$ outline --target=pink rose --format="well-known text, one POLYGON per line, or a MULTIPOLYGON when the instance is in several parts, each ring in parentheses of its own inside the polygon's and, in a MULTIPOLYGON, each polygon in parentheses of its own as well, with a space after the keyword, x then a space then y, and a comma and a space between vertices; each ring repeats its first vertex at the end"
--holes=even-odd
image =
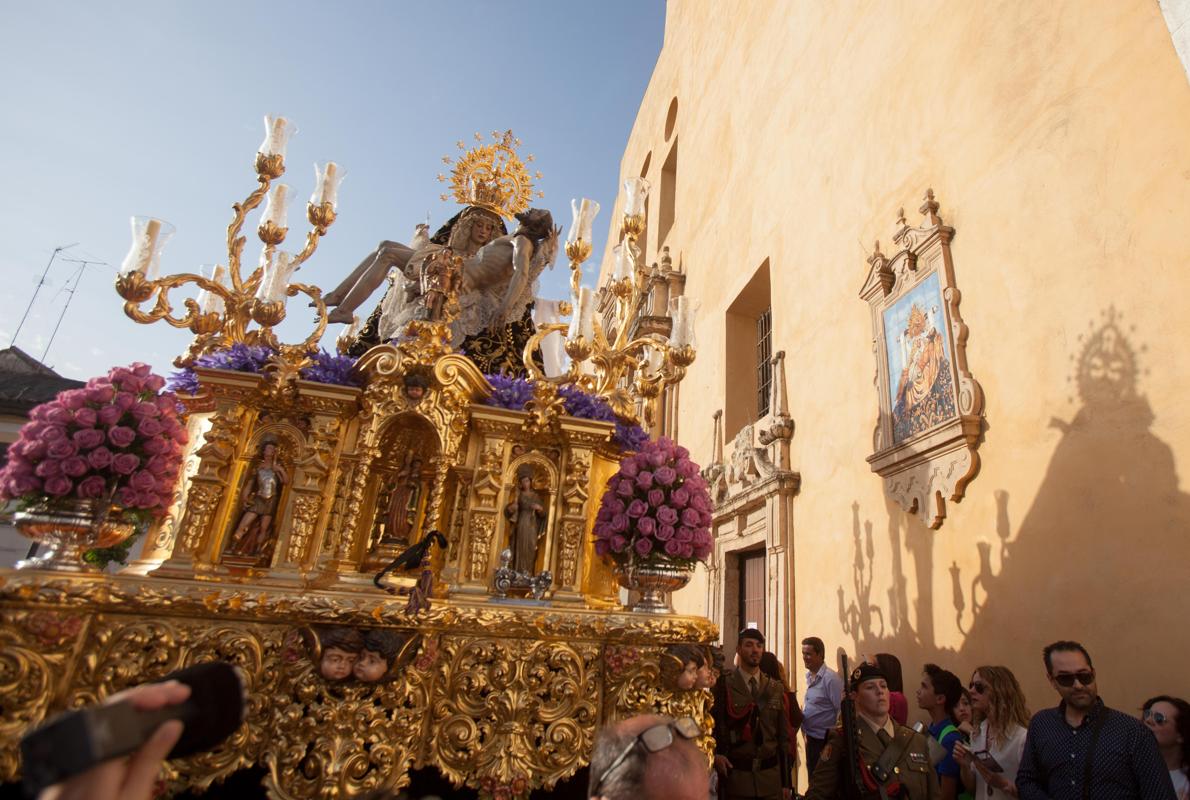
POLYGON ((612 552, 621 553, 627 548, 627 539, 623 536, 617 534, 611 537, 609 544, 612 552))
POLYGON ((696 463, 687 459, 682 459, 677 462, 676 467, 677 474, 687 479, 695 477, 699 474, 699 468, 696 463))
POLYGON ((134 375, 122 378, 120 381, 116 382, 121 391, 138 395, 145 390, 145 381, 141 378, 134 375))
POLYGON ((623 479, 619 480, 615 490, 617 494, 623 497, 632 497, 635 491, 633 481, 629 479, 623 479))
MULTIPOLYGON (((153 399, 159 410, 163 412, 169 412, 174 410, 177 403, 177 399, 174 393, 170 392, 158 396, 153 399)), ((163 416, 167 415, 163 413, 163 416)))
POLYGON ((36 475, 42 478, 48 478, 60 475, 62 471, 62 462, 58 459, 46 459, 39 463, 34 470, 36 475))
POLYGON ((116 472, 123 475, 129 475, 136 470, 140 463, 140 459, 135 455, 131 453, 120 453, 113 458, 112 463, 112 469, 116 472))
POLYGON ((636 477, 635 482, 638 489, 646 490, 652 488, 654 478, 653 473, 646 471, 642 471, 636 477))
POLYGON ((124 448, 132 444, 136 438, 136 434, 131 428, 124 426, 115 426, 108 431, 108 439, 114 447, 124 448))
POLYGON ((125 486, 120 488, 116 495, 115 500, 118 505, 125 508, 131 508, 135 507, 137 496, 135 490, 128 486, 125 486))
POLYGON ((57 459, 67 458, 77 454, 78 449, 74 443, 68 439, 64 439, 51 442, 47 448, 47 457, 57 459))
POLYGON ((133 489, 139 492, 146 492, 155 491, 157 482, 155 476, 147 470, 141 469, 131 474, 129 484, 133 489))
POLYGON ((622 533, 628 530, 630 523, 629 517, 625 514, 615 514, 610 522, 609 529, 614 533, 622 533))
POLYGON ((64 440, 67 438, 66 428, 63 425, 47 425, 41 429, 41 438, 48 443, 64 440))
POLYGON ((9 452, 32 460, 42 459, 44 456, 48 447, 45 441, 39 441, 23 439, 12 446, 9 452))
POLYGON ((76 488, 76 495, 81 498, 96 498, 101 497, 105 492, 106 488, 106 482, 102 476, 96 475, 92 475, 80 481, 76 488))
POLYGON ((657 527, 656 521, 650 517, 646 516, 639 519, 636 524, 637 531, 641 534, 647 536, 652 536, 656 533, 657 527))
POLYGON ((76 424, 84 428, 92 428, 96 425, 97 419, 97 415, 95 410, 89 407, 84 407, 74 411, 74 420, 76 424))
POLYGON ((693 508, 686 508, 681 515, 681 521, 684 526, 688 526, 692 528, 700 525, 701 521, 699 512, 693 508))
POLYGON ((139 419, 150 418, 155 418, 160 416, 160 411, 155 403, 142 401, 131 408, 132 414, 139 419))
POLYGON ((155 393, 161 391, 164 387, 165 383, 165 379, 159 375, 151 374, 145 378, 145 386, 147 390, 155 393))
POLYGON ((713 520, 711 512, 702 511, 699 512, 700 516, 700 524, 704 527, 709 527, 712 523, 713 520))
POLYGON ((107 380, 113 384, 118 383, 133 376, 133 374, 131 370, 125 367, 112 367, 107 374, 107 380))
POLYGON ((693 550, 693 557, 699 560, 705 561, 711 555, 712 547, 708 544, 706 545, 694 545, 693 550))
POLYGON ((86 460, 79 456, 75 455, 62 460, 61 465, 61 470, 64 475, 72 478, 76 478, 81 476, 88 471, 89 466, 86 460))
POLYGON ((660 489, 655 488, 650 490, 647 495, 647 500, 650 506, 655 507, 661 505, 664 501, 664 492, 660 489))
POLYGON ((169 451, 169 442, 159 438, 153 438, 145 442, 143 446, 145 453, 153 456, 165 453, 169 451))
POLYGON ((670 496, 670 501, 673 506, 679 509, 685 508, 688 504, 690 499, 690 493, 686 488, 680 487, 672 492, 670 496))
POLYGON ((639 499, 634 499, 628 506, 626 512, 627 516, 638 519, 646 514, 648 510, 648 507, 645 502, 639 499))
POLYGON ((99 470, 107 468, 112 463, 113 455, 111 451, 105 447, 97 447, 89 452, 86 456, 89 465, 94 469, 99 470))
POLYGON ((673 538, 675 534, 675 527, 670 524, 660 524, 657 529, 656 538, 662 541, 667 541, 673 538))
POLYGON ((684 459, 689 459, 690 453, 688 449, 682 446, 675 446, 674 453, 675 459, 679 460, 684 459))
POLYGON ((705 494, 701 492, 691 494, 690 507, 693 509, 701 512, 710 510, 709 500, 705 494))
POLYGON ((647 453, 647 459, 650 465, 655 468, 660 467, 666 463, 667 458, 665 453, 659 450, 655 450, 647 453))
POLYGON ((92 428, 77 430, 71 437, 73 443, 79 450, 84 451, 90 450, 103 444, 105 440, 105 436, 102 431, 92 428))
POLYGON ((638 466, 633 459, 626 459, 621 463, 619 471, 621 475, 626 478, 635 478, 639 470, 638 466))
POLYGON ((664 549, 666 554, 672 557, 676 557, 680 556, 683 550, 683 544, 675 539, 671 539, 665 542, 664 549))
POLYGON ((123 411, 129 411, 138 402, 135 395, 126 391, 121 391, 116 394, 114 398, 114 404, 123 411))
POLYGON ((44 486, 44 491, 48 494, 57 497, 65 496, 71 492, 73 488, 73 482, 67 477, 63 475, 56 475, 46 479, 44 486))
POLYGON ((111 402, 115 395, 114 389, 108 384, 89 386, 85 391, 86 400, 90 403, 98 405, 104 405, 111 402))
POLYGON ((606 497, 603 507, 609 510, 611 514, 615 514, 624 513, 626 510, 626 506, 624 502, 617 497, 609 496, 606 497))
POLYGON ((691 527, 682 526, 677 529, 674 539, 681 542, 691 542, 694 537, 694 531, 691 527))
POLYGON ((647 556, 653 549, 652 541, 650 539, 641 537, 643 538, 637 538, 634 544, 634 549, 639 556, 647 556))
POLYGON ((153 455, 148 460, 145 468, 156 477, 160 477, 170 470, 172 459, 163 455, 153 455))
POLYGON ((43 483, 37 478, 30 474, 12 475, 6 487, 6 492, 12 497, 18 497, 35 492, 40 491, 43 483))
POLYGON ((156 437, 160 435, 163 429, 161 424, 155 419, 147 417, 141 420, 137 427, 137 432, 141 435, 147 437, 156 437))
POLYGON ((680 555, 683 558, 692 558, 694 554, 694 548, 692 544, 688 542, 682 544, 682 547, 680 555))
POLYGON ((143 362, 135 362, 129 366, 135 376, 142 378, 149 378, 152 374, 151 366, 143 362))
POLYGON ((169 429, 169 435, 173 441, 180 445, 186 444, 188 440, 188 434, 184 426, 178 425, 169 429))
POLYGON ((84 407, 86 401, 85 390, 79 389, 75 389, 60 393, 57 399, 63 407, 71 411, 76 411, 84 407))
POLYGON ((124 414, 124 410, 115 405, 105 405, 98 410, 97 415, 97 422, 102 425, 109 426, 118 422, 124 414))
POLYGON ((155 492, 137 492, 136 497, 135 504, 137 508, 150 509, 160 505, 160 499, 155 492))
POLYGON ((657 482, 664 486, 669 486, 673 484, 677 477, 676 471, 672 468, 668 466, 661 466, 655 471, 654 476, 657 482))
POLYGON ((656 512, 657 518, 660 523, 667 525, 676 525, 679 519, 679 513, 672 507, 663 505, 656 512))

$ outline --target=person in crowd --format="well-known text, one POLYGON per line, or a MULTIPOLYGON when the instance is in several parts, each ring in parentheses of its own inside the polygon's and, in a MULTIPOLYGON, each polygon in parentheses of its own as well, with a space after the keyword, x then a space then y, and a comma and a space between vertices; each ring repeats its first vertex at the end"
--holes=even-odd
POLYGON ((973 787, 974 797, 998 800, 1017 797, 1016 779, 1029 721, 1024 695, 1016 678, 1008 668, 1000 666, 981 666, 972 674, 969 690, 977 728, 968 745, 960 741, 954 748, 955 758, 964 771, 964 783, 973 787))
POLYGON ((1160 752, 1168 770, 1178 800, 1190 800, 1190 703, 1183 699, 1166 695, 1159 695, 1146 701, 1143 706, 1142 719, 1154 734, 1160 752))
POLYGON ((878 653, 870 661, 879 667, 886 676, 890 694, 890 715, 895 722, 900 725, 906 725, 908 718, 908 702, 904 692, 901 663, 895 655, 888 653, 878 653))
POLYGON ((842 680, 838 674, 825 664, 825 648, 823 640, 818 637, 809 637, 802 640, 801 647, 806 673, 806 686, 804 698, 802 731, 806 741, 806 761, 808 772, 812 775, 829 733, 837 722, 843 690, 842 680))
POLYGON ((761 672, 760 664, 764 649, 764 635, 754 627, 740 631, 736 653, 739 667, 727 673, 716 688, 713 707, 715 750, 715 768, 719 775, 719 789, 721 797, 787 799, 792 796, 791 772, 788 765, 789 744, 786 737, 788 723, 784 703, 784 685, 761 672))
POLYGON ((772 652, 766 651, 761 656, 760 668, 763 673, 774 680, 778 681, 784 688, 785 716, 787 721, 788 765, 796 776, 797 752, 797 734, 800 729, 804 716, 799 704, 795 693, 791 691, 784 666, 772 652))
POLYGON ((954 715, 956 726, 966 737, 968 741, 974 733, 973 716, 973 709, 971 701, 971 695, 968 689, 963 687, 960 699, 956 705, 954 711, 954 715))
POLYGON ((1175 800, 1176 794, 1153 733, 1140 720, 1106 706, 1097 694, 1097 677, 1088 651, 1075 641, 1057 641, 1044 648, 1043 659, 1049 681, 1062 700, 1057 707, 1038 712, 1030 722, 1016 782, 1021 800, 1175 800))
POLYGON ((848 749, 841 724, 831 732, 811 778, 806 800, 834 800, 841 797, 857 797, 861 800, 882 800, 892 796, 914 800, 935 800, 940 796, 937 778, 930 766, 928 741, 924 735, 894 722, 889 715, 889 691, 886 679, 879 667, 868 663, 862 663, 850 676, 849 696, 854 706, 856 734, 860 761, 859 769, 866 789, 860 793, 849 792, 844 782, 851 779, 848 749), (881 782, 875 775, 874 768, 886 767, 886 778, 881 782))
POLYGON ((961 681, 956 675, 934 664, 925 664, 919 687, 916 691, 916 705, 930 715, 929 735, 941 745, 944 755, 935 765, 943 800, 957 800, 961 788, 960 767, 953 757, 955 744, 964 737, 955 724, 954 709, 962 695, 961 681))
POLYGON ((696 721, 689 717, 678 719, 657 715, 641 715, 623 720, 600 731, 596 738, 590 763, 590 780, 587 797, 605 800, 706 800, 710 790, 710 777, 705 757, 694 742, 702 733, 696 721))

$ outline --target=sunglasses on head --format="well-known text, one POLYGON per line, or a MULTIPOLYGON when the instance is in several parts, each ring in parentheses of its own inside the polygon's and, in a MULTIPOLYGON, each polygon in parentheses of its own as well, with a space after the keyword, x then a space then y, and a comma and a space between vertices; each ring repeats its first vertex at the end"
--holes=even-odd
POLYGON ((1095 680, 1095 674, 1093 670, 1082 670, 1075 673, 1059 673, 1052 676, 1054 681, 1060 686, 1067 688, 1073 687, 1076 679, 1082 686, 1087 687, 1093 684, 1095 680))
POLYGON ((701 730, 697 722, 690 716, 654 725, 641 732, 625 747, 603 772, 590 790, 590 795, 595 797, 610 774, 620 767, 627 757, 639 746, 649 753, 657 753, 673 745, 675 732, 685 739, 690 740, 698 738, 701 734, 701 730))
POLYGON ((1151 719, 1156 725, 1163 725, 1167 722, 1172 720, 1172 717, 1150 708, 1143 711, 1143 719, 1147 721, 1151 719))

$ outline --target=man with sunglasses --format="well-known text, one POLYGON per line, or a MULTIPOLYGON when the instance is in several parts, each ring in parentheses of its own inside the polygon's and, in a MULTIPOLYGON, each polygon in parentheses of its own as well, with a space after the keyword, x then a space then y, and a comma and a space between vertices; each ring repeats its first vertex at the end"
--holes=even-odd
POLYGON ((786 800, 792 796, 792 778, 787 756, 789 748, 783 684, 764 675, 759 668, 765 642, 762 633, 753 627, 740 631, 737 647, 738 668, 725 673, 714 689, 714 707, 715 767, 720 777, 720 798, 767 798, 771 800, 786 800))
POLYGON ((588 797, 603 800, 706 800, 709 794, 709 773, 706 758, 693 741, 703 734, 696 721, 688 717, 676 719, 658 715, 642 715, 630 718, 601 731, 596 740, 590 765, 590 780, 588 797))
POLYGON ((1106 707, 1098 695, 1095 672, 1089 654, 1080 643, 1060 640, 1046 647, 1043 656, 1048 678, 1062 700, 1057 707, 1040 711, 1030 721, 1016 784, 1021 800, 1176 800, 1173 787, 1152 733, 1138 719, 1106 707))

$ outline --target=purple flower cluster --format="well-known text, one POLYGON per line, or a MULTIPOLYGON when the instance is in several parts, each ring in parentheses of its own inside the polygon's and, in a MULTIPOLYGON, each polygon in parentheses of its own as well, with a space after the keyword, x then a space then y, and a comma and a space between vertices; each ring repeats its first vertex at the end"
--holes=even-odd
POLYGON ((363 382, 362 378, 352 372, 357 359, 348 355, 334 355, 322 349, 314 358, 313 364, 300 370, 299 376, 305 380, 326 384, 345 386, 361 386, 363 382))
POLYGON ((533 386, 531 382, 524 378, 511 377, 498 374, 489 374, 485 377, 494 390, 492 395, 485 400, 485 404, 510 410, 520 411, 524 409, 533 396, 533 386))
POLYGON ((10 459, 0 474, 0 500, 22 499, 31 502, 46 499, 110 499, 112 503, 127 510, 141 510, 158 517, 164 514, 171 503, 181 464, 182 445, 187 441, 187 431, 178 418, 174 394, 160 392, 166 382, 146 364, 136 363, 127 368, 115 367, 104 377, 92 378, 83 388, 64 391, 53 400, 35 407, 8 454, 10 459))
MULTIPOLYGON (((238 343, 229 347, 200 356, 195 359, 193 366, 198 367, 254 373, 260 373, 268 362, 276 353, 274 349, 261 345, 249 345, 238 343)), ((194 395, 198 393, 200 388, 198 378, 192 367, 187 367, 171 375, 166 386, 167 390, 181 394, 194 395)))
POLYGON ((558 394, 563 400, 564 408, 569 415, 579 418, 608 422, 616 422, 617 418, 610 405, 602 398, 589 394, 575 385, 568 384, 559 387, 558 394))
POLYGON ((610 479, 603 495, 594 528, 596 554, 610 556, 618 563, 633 557, 639 562, 682 562, 705 561, 712 551, 712 539, 710 530, 712 506, 707 484, 687 450, 666 437, 643 443, 638 452, 621 460, 618 472, 610 479))

